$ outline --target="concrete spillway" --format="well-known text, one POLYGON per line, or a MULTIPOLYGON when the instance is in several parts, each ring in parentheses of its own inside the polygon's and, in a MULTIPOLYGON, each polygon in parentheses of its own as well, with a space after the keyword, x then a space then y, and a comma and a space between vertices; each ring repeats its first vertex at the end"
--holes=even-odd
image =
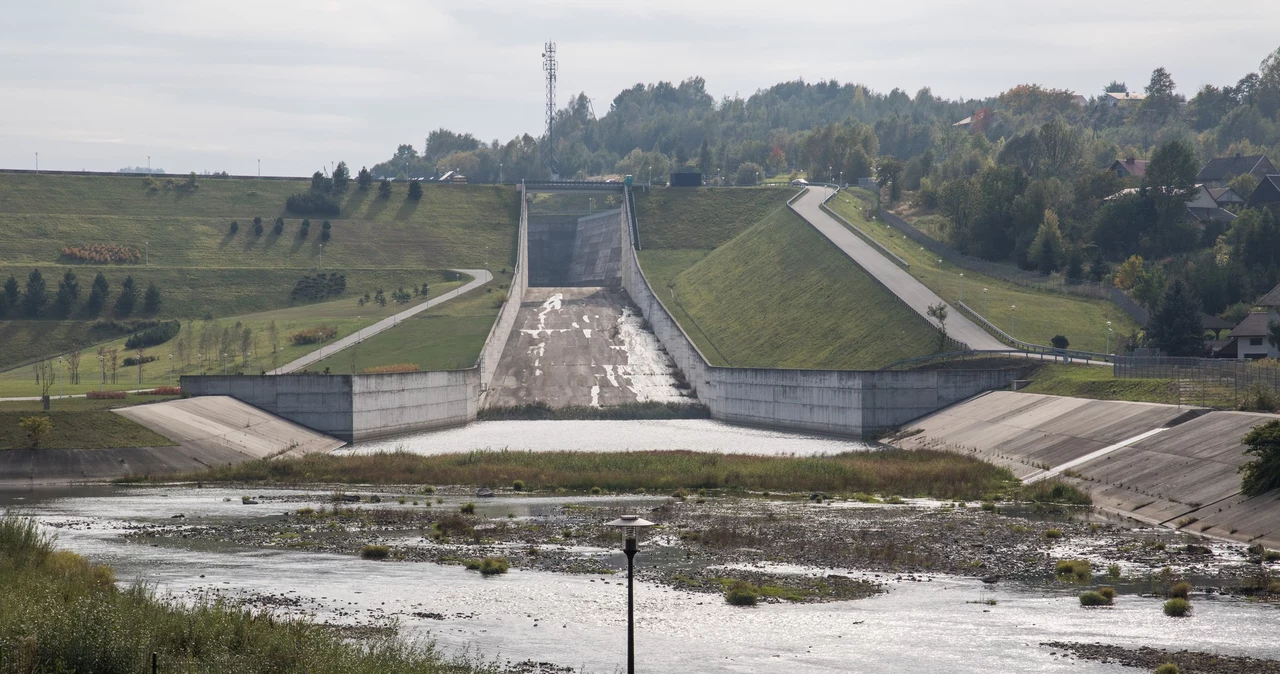
POLYGON ((1280 489, 1251 499, 1240 494, 1239 466, 1247 461, 1240 440, 1252 427, 1280 417, 1269 414, 1201 410, 1167 405, 1082 399, 999 391, 983 394, 910 423, 907 433, 892 443, 905 448, 933 448, 966 453, 1008 467, 1017 477, 1030 481, 1060 475, 1090 492, 1096 505, 1155 524, 1183 527, 1187 530, 1274 547, 1280 546, 1280 489))
POLYGON ((585 287, 616 286, 620 284, 620 266, 622 251, 622 213, 620 208, 587 215, 531 215, 529 219, 529 285, 535 287, 585 287))
POLYGON ((484 403, 489 407, 541 402, 554 406, 607 406, 640 401, 691 401, 678 388, 674 365, 622 291, 613 287, 528 288, 484 403))

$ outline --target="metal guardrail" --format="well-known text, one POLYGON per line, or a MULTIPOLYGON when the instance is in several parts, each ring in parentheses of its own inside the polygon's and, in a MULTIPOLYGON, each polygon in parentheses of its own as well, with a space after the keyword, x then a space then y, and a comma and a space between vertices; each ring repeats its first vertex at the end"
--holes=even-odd
POLYGON ((1079 350, 1065 349, 1031 343, 1019 340, 1008 334, 961 301, 954 304, 965 314, 978 322, 1001 341, 1025 353, 1042 354, 1060 357, 1066 360, 1075 360, 1113 362, 1114 355, 1079 350))
POLYGON ((839 221, 870 245, 903 269, 909 271, 910 266, 907 261, 894 253, 867 233, 827 206, 827 202, 839 195, 838 191, 825 200, 820 206, 821 210, 839 221))

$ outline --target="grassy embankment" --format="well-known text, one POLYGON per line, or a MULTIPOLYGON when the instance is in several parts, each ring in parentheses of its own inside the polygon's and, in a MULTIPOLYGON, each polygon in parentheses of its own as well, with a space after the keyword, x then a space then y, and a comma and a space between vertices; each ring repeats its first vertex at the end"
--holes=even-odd
POLYGON ((596 488, 611 491, 668 491, 678 489, 717 488, 803 492, 876 493, 974 499, 1013 488, 1013 477, 1004 469, 965 456, 943 452, 886 450, 807 458, 720 454, 685 451, 599 453, 581 452, 489 452, 428 456, 405 453, 392 453, 363 456, 312 455, 299 459, 249 462, 166 479, 287 484, 322 483, 372 484, 445 484, 506 486, 519 479, 530 489, 562 488, 586 492, 596 488))
POLYGON ((153 589, 140 584, 119 590, 112 569, 67 551, 56 550, 51 539, 39 533, 32 521, 5 515, 0 521, 0 615, 0 640, 10 672, 149 672, 151 654, 155 652, 160 672, 293 672, 358 674, 395 671, 428 674, 496 672, 497 668, 476 662, 445 657, 428 646, 413 645, 394 637, 378 637, 353 642, 334 630, 301 620, 276 618, 241 608, 229 601, 203 598, 190 605, 157 596, 153 589))
POLYGON ((671 196, 655 190, 652 203, 637 201, 642 243, 641 262, 652 285, 692 339, 713 363, 737 366, 799 368, 874 369, 900 359, 931 353, 938 347, 935 330, 784 205, 792 190, 673 190, 671 196))
POLYGON ((1063 334, 1069 339, 1071 348, 1099 352, 1106 350, 1107 321, 1112 321, 1111 347, 1115 346, 1117 338, 1131 333, 1139 327, 1120 308, 1108 301, 1037 290, 945 264, 941 277, 943 286, 939 289, 938 258, 882 221, 869 222, 862 216, 863 209, 874 206, 874 197, 866 201, 857 197, 858 190, 843 191, 827 205, 909 263, 911 274, 948 302, 958 302, 962 291, 959 273, 964 272, 963 289, 965 303, 1007 333, 1012 329, 1014 338, 1047 346, 1054 335, 1063 334), (1011 323, 1011 314, 1016 314, 1016 328, 1011 323))
MULTIPOLYGON (((14 274, 23 286, 32 267, 40 267, 52 299, 62 273, 69 268, 78 274, 81 291, 77 308, 64 320, 49 306, 38 320, 12 320, 0 325, 0 367, 107 341, 91 329, 95 319, 110 318, 121 280, 132 274, 141 292, 154 280, 165 298, 154 318, 217 318, 231 321, 251 312, 267 323, 272 317, 261 312, 284 310, 294 312, 280 317, 310 328, 338 317, 292 305, 289 295, 296 280, 315 271, 343 271, 352 315, 373 316, 372 304, 354 312, 356 298, 381 286, 386 292, 427 282, 440 287, 440 268, 488 268, 495 272, 510 267, 519 200, 514 189, 488 186, 425 186, 422 200, 409 200, 399 185, 388 200, 352 187, 342 198, 342 213, 330 218, 333 237, 321 247, 322 216, 313 216, 309 236, 300 236, 301 218, 284 213, 285 197, 308 188, 306 181, 266 181, 201 178, 195 191, 166 186, 166 178, 150 183, 143 177, 0 175, 0 213, 7 225, 0 237, 0 277, 14 274), (62 247, 108 242, 148 251, 149 264, 65 264, 62 247), (107 309, 97 316, 85 315, 84 302, 95 273, 102 271, 112 285, 107 309), (264 234, 253 235, 253 217, 263 217, 264 234), (272 228, 277 215, 285 218, 284 232, 277 236, 272 228), (228 230, 233 219, 240 224, 235 235, 228 230)), ((420 339, 433 340, 447 336, 429 331, 437 325, 423 322, 409 327, 428 330, 420 339)), ((338 326, 338 337, 357 328, 359 321, 338 326)), ((439 363, 421 363, 428 370, 439 363)))
POLYGON ((1080 365, 1045 364, 1030 377, 1032 383, 1022 390, 1026 392, 1104 400, 1117 400, 1174 404, 1178 403, 1177 383, 1167 379, 1121 379, 1113 377, 1110 368, 1080 365))
MULTIPOLYGON (((127 447, 147 447, 172 446, 176 443, 132 421, 113 412, 102 410, 56 410, 48 413, 53 425, 52 431, 40 441, 39 449, 101 449, 127 447)), ((37 412, 0 411, 0 450, 23 449, 31 448, 30 440, 18 424, 20 418, 42 414, 37 412)))

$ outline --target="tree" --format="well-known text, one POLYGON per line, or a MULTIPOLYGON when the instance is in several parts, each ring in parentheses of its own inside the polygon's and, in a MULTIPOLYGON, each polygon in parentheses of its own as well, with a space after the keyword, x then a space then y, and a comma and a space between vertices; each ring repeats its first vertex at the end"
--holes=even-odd
POLYGON ((876 167, 877 183, 880 187, 890 186, 889 199, 890 203, 895 203, 900 197, 902 188, 900 184, 900 179, 904 169, 904 163, 890 155, 883 155, 878 159, 876 167))
POLYGON ((1259 184, 1256 177, 1249 173, 1244 173, 1233 177, 1228 181, 1228 185, 1235 193, 1247 200, 1259 184))
POLYGON ((1180 279, 1176 279, 1165 292, 1157 309, 1153 313, 1147 328, 1148 337, 1152 344, 1166 355, 1174 357, 1196 357, 1203 354, 1204 332, 1200 316, 1200 304, 1189 287, 1180 279))
POLYGON ((153 281, 149 284, 144 296, 144 311, 149 314, 153 314, 159 311, 162 301, 162 297, 160 291, 153 281))
POLYGON ((1063 256, 1064 244, 1059 227, 1059 220, 1056 214, 1051 210, 1045 210, 1044 216, 1029 250, 1030 261, 1041 273, 1048 274, 1058 269, 1063 256))
POLYGON ((19 285, 14 275, 11 274, 4 285, 3 292, 3 300, 0 304, 6 313, 11 310, 16 311, 21 299, 21 294, 19 285))
POLYGON ((371 187, 373 180, 372 175, 367 168, 362 167, 357 177, 357 182, 358 188, 362 191, 366 191, 371 187))
POLYGON ((231 221, 229 228, 229 233, 234 236, 238 231, 238 221, 231 221))
POLYGON ((264 230, 264 227, 262 223, 262 219, 260 216, 256 216, 253 220, 253 232, 255 236, 261 236, 264 230))
POLYGON ((763 171, 762 167, 758 164, 751 162, 743 162, 739 166, 734 179, 736 185, 755 185, 759 184, 763 171))
POLYGON ((326 220, 322 223, 321 241, 328 241, 331 236, 331 225, 330 221, 326 220))
POLYGON ((1142 256, 1136 254, 1131 256, 1117 268, 1114 277, 1113 282, 1116 287, 1122 290, 1132 290, 1137 284, 1139 279, 1144 273, 1144 261, 1142 256))
POLYGON ((1268 342, 1272 348, 1280 349, 1280 321, 1270 320, 1268 322, 1268 342))
POLYGON ((1128 91, 1127 85, 1123 82, 1113 80, 1113 81, 1104 87, 1104 93, 1127 93, 1128 91))
POLYGON ((301 238, 305 238, 309 236, 310 220, 305 218, 300 225, 298 236, 301 238))
POLYGON ((127 316, 131 314, 135 308, 138 291, 134 280, 131 275, 127 276, 121 287, 121 291, 116 303, 116 313, 120 316, 127 316))
POLYGON ((274 233, 278 236, 283 232, 285 224, 284 217, 277 217, 274 224, 273 229, 274 233))
POLYGON ((421 181, 411 180, 408 187, 408 199, 413 200, 417 200, 421 199, 423 192, 421 181))
POLYGON ((1160 145, 1153 154, 1147 168, 1143 183, 1147 197, 1154 207, 1155 219, 1149 238, 1155 250, 1164 253, 1190 249, 1198 242, 1186 218, 1186 205, 1194 195, 1195 179, 1199 169, 1194 150, 1183 140, 1175 140, 1160 145))
POLYGON ((939 333, 939 352, 945 351, 948 337, 947 332, 946 321, 948 317, 948 309, 945 303, 940 302, 935 305, 930 305, 927 309, 927 315, 937 321, 939 333))
POLYGON ((1072 247, 1068 253, 1065 274, 1068 279, 1074 281, 1082 280, 1085 276, 1084 267, 1085 256, 1079 247, 1072 247))
POLYGON ((38 268, 32 271, 28 278, 24 300, 26 315, 35 319, 48 301, 47 291, 45 282, 38 268))
POLYGON ((79 288, 77 279, 75 273, 68 269, 64 274, 64 278, 60 281, 56 296, 55 303, 60 313, 65 316, 69 314, 78 296, 79 288))
POLYGON ((700 148, 698 166, 700 171, 704 177, 708 175, 712 172, 714 160, 708 139, 704 138, 700 148))
POLYGON ((334 180, 326 176, 320 171, 316 171, 313 175, 311 181, 311 191, 313 192, 327 195, 334 191, 334 180))
POLYGON ((389 179, 384 178, 379 185, 379 197, 386 199, 391 197, 392 192, 392 185, 389 179))
POLYGON ((1240 466, 1238 470, 1242 475, 1241 490, 1246 496, 1258 496, 1280 486, 1280 421, 1273 420, 1252 428, 1241 441, 1245 446, 1244 454, 1255 457, 1240 466))
POLYGON ((53 430, 53 423, 51 417, 40 415, 36 416, 21 417, 18 423, 19 427, 26 433, 32 449, 39 449, 40 441, 53 430))
POLYGON ((1142 101, 1141 112, 1152 122, 1160 123, 1177 113, 1181 101, 1175 90, 1176 86, 1171 76, 1165 68, 1159 67, 1152 72, 1150 80, 1145 89, 1146 98, 1142 101))
POLYGON ((109 292, 109 285, 103 274, 98 272, 92 284, 90 294, 87 302, 89 311, 95 315, 97 314, 105 307, 109 292))
POLYGON ((1054 335, 1050 341, 1051 345, 1056 349, 1067 349, 1069 346, 1069 339, 1063 335, 1054 335))
POLYGON ((345 161, 339 161, 333 172, 332 182, 333 190, 338 193, 342 193, 346 191, 349 185, 350 179, 350 171, 345 161))

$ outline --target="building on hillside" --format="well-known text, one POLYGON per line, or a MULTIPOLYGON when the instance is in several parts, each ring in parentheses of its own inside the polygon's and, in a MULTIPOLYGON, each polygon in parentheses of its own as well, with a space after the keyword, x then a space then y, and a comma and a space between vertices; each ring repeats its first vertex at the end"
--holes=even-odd
POLYGON ((1243 155, 1239 153, 1231 157, 1223 157, 1211 159, 1200 171, 1196 178, 1196 182, 1204 184, 1210 188, 1222 187, 1235 176, 1246 174, 1251 174, 1261 183, 1266 175, 1280 173, 1268 158, 1264 155, 1243 155))
POLYGON ((1197 185, 1192 197, 1187 203, 1187 215, 1197 222, 1203 223, 1212 221, 1229 222, 1233 221, 1237 216, 1221 207, 1213 197, 1209 189, 1202 185, 1197 185))
POLYGON ((1257 187, 1249 197, 1247 201, 1248 206, 1252 208, 1269 208, 1280 214, 1280 175, 1273 174, 1262 177, 1257 187))
POLYGON ((1271 321, 1279 318, 1273 308, 1266 312, 1251 313, 1232 330, 1228 342, 1215 355, 1228 358, 1249 359, 1275 358, 1280 357, 1280 351, 1270 344, 1268 326, 1271 321))
POLYGON ((1128 157, 1122 160, 1118 158, 1111 166, 1109 170, 1115 174, 1117 178, 1123 179, 1128 177, 1141 178, 1145 176, 1148 160, 1139 160, 1132 157, 1128 157))
POLYGON ((1140 103, 1145 99, 1145 94, 1134 92, 1107 92, 1100 101, 1112 107, 1127 106, 1140 103))
POLYGON ((1243 207, 1246 203, 1246 199, 1227 186, 1226 187, 1210 188, 1207 190, 1214 201, 1219 207, 1238 206, 1243 207))

